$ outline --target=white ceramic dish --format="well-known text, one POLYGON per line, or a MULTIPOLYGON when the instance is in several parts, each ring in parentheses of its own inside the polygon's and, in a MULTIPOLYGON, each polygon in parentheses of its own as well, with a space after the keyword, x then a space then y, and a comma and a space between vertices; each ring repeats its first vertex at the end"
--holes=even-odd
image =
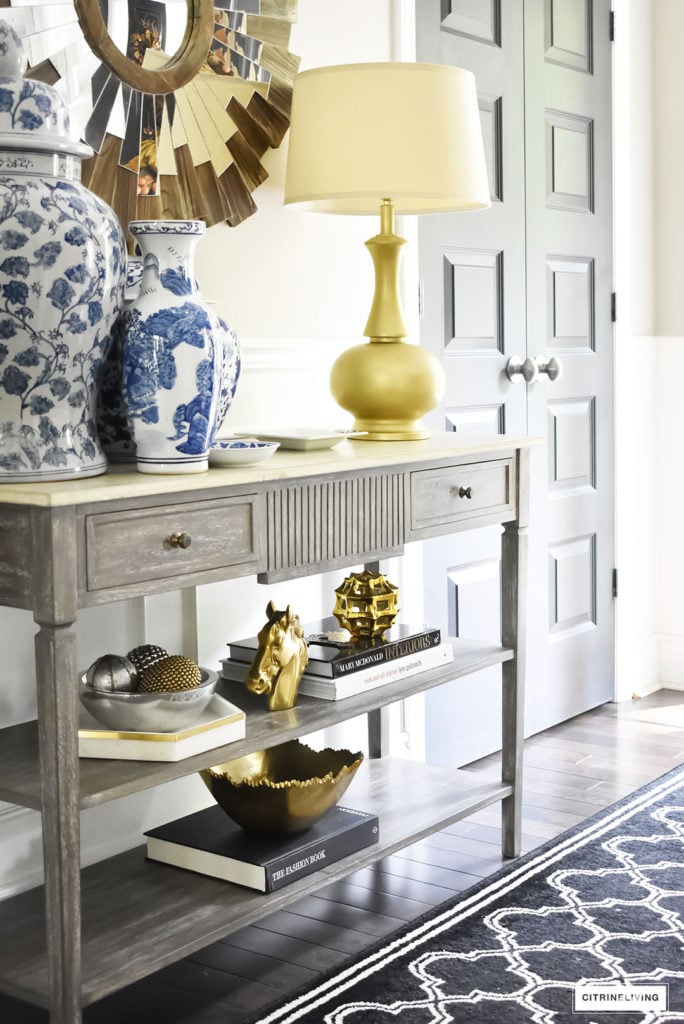
POLYGON ((246 465, 260 462, 272 456, 279 446, 278 441, 264 440, 258 440, 254 438, 241 438, 232 440, 218 441, 214 442, 209 453, 209 461, 211 465, 222 466, 246 465))
POLYGON ((343 431, 332 431, 326 432, 320 429, 298 428, 294 428, 278 432, 254 431, 254 434, 265 441, 277 442, 284 449, 300 450, 304 451, 328 449, 333 447, 345 439, 363 436, 363 432, 343 431))

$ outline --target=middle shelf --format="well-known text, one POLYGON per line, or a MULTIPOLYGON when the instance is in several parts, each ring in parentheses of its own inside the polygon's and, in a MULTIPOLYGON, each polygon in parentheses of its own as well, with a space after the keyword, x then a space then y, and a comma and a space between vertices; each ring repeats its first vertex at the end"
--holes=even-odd
MULTIPOLYGON (((226 684, 225 695, 247 713, 247 733, 245 738, 174 763, 80 758, 80 807, 86 808, 153 787, 198 771, 203 768, 330 727, 386 705, 513 658, 513 651, 500 645, 459 639, 446 638, 453 646, 453 661, 445 666, 376 688, 339 701, 330 701, 300 696, 294 709, 269 713, 264 701, 235 684, 226 684)), ((0 730, 0 800, 36 809, 41 807, 37 728, 35 721, 0 730)))

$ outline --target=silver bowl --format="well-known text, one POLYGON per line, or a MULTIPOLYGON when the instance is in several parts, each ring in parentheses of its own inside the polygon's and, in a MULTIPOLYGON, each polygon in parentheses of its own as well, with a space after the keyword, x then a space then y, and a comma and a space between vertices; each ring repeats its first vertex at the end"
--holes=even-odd
POLYGON ((218 680, 218 673, 201 667, 201 682, 197 688, 187 690, 149 693, 130 691, 98 691, 87 686, 85 672, 81 677, 80 699, 83 706, 91 716, 108 729, 115 731, 158 732, 177 732, 189 727, 199 716, 213 696, 218 680))

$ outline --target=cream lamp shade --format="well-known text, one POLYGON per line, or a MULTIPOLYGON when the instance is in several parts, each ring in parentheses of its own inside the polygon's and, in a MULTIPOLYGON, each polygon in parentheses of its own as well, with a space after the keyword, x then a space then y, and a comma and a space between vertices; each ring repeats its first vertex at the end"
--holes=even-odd
POLYGON ((355 414, 354 428, 374 440, 417 439, 428 436, 420 416, 438 403, 444 392, 444 373, 440 362, 426 349, 404 343, 405 327, 399 299, 398 270, 403 239, 394 234, 394 214, 440 213, 489 207, 490 197, 474 75, 463 68, 421 63, 377 63, 321 67, 298 74, 294 87, 284 201, 315 212, 380 215, 381 233, 366 243, 375 264, 375 296, 365 333, 372 342, 347 350, 333 366, 330 388, 339 404, 355 414))
POLYGON ((390 197, 397 213, 443 212, 488 207, 490 200, 474 76, 468 71, 457 67, 416 63, 380 63, 323 67, 301 73, 295 81, 284 202, 302 204, 320 213, 377 214, 381 199, 390 197))

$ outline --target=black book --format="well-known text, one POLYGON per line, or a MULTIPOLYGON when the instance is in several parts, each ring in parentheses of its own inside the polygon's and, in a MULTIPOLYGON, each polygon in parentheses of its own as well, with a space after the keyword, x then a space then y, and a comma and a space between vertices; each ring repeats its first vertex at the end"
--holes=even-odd
MULTIPOLYGON (((385 634, 385 639, 351 643, 346 630, 342 630, 334 617, 329 617, 318 622, 303 625, 308 651, 309 660, 306 670, 306 674, 335 679, 382 663, 417 654, 439 645, 441 641, 440 629, 434 628, 423 628, 396 623, 385 634), (344 634, 345 639, 330 639, 331 634, 344 634)), ((230 657, 235 662, 251 663, 258 648, 258 641, 256 637, 229 643, 230 657)))
POLYGON ((306 832, 293 836, 275 838, 251 836, 230 819, 218 805, 214 805, 146 832, 147 858, 265 892, 271 892, 378 841, 379 828, 377 815, 340 806, 334 806, 306 832))

